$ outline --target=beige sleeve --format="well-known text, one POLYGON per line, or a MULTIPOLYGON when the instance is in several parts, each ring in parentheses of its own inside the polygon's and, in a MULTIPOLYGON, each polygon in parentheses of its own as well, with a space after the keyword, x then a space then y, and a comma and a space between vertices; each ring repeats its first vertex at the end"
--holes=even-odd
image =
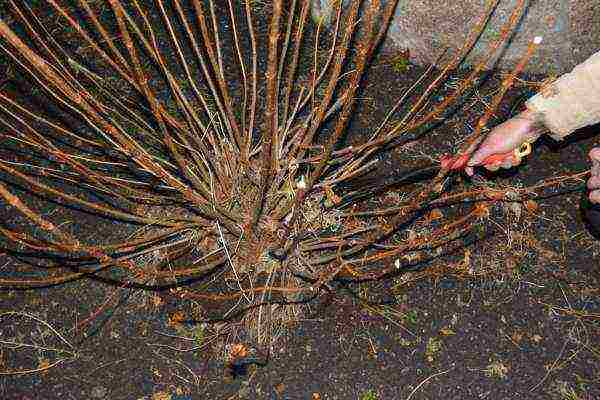
POLYGON ((526 105, 528 109, 534 112, 541 122, 550 132, 550 136, 559 141, 577 129, 600 122, 600 50, 568 73, 563 75, 550 85, 527 101, 526 105))

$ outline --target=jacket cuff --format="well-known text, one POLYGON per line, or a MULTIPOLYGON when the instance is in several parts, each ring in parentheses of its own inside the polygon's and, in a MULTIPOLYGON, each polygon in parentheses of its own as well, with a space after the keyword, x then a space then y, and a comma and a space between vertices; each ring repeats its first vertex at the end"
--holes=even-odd
POLYGON ((526 102, 527 108, 533 112, 540 121, 550 132, 550 136, 556 140, 561 140, 577 129, 600 122, 600 50, 585 61, 574 68, 572 72, 563 75, 526 102))

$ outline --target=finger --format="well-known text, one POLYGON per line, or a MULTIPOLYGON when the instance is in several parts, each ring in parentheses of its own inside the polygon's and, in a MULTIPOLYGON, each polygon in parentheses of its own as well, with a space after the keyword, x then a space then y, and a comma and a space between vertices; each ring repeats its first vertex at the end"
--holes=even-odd
POLYGON ((600 204, 600 190, 595 190, 589 193, 589 199, 592 203, 599 204, 600 204))
POLYGON ((589 156, 592 161, 592 171, 591 169, 592 176, 600 176, 600 147, 595 147, 597 148, 594 148, 590 151, 589 156))
POLYGON ((485 168, 493 172, 497 171, 500 167, 500 165, 498 164, 487 164, 489 165, 485 165, 485 168))
POLYGON ((587 185, 588 189, 592 190, 599 189, 600 189, 600 176, 593 176, 588 180, 587 185))
POLYGON ((508 157, 502 162, 501 167, 506 169, 510 169, 511 168, 515 165, 517 165, 517 164, 513 162, 513 157, 508 157))

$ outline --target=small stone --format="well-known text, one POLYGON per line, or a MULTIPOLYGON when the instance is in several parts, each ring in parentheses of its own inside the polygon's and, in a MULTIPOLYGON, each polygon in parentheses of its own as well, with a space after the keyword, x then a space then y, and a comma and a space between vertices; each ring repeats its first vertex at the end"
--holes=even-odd
POLYGON ((108 389, 106 387, 102 386, 97 386, 93 388, 91 392, 91 397, 99 399, 105 398, 108 393, 108 389))
POLYGON ((238 398, 241 399, 246 399, 249 397, 250 391, 249 383, 247 381, 243 381, 245 382, 242 382, 239 390, 238 391, 238 398))
POLYGON ((282 383, 279 384, 275 386, 275 390, 278 396, 282 396, 285 390, 285 385, 282 383))

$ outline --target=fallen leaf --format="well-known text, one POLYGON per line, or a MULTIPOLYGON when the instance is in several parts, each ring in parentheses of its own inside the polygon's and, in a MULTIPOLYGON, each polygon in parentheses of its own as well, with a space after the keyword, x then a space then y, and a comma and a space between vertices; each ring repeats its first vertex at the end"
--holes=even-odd
POLYGON ((160 391, 155 393, 154 393, 152 397, 152 400, 171 400, 172 396, 170 393, 160 391))
POLYGON ((160 296, 158 295, 153 295, 151 298, 152 305, 156 308, 157 308, 163 304, 164 302, 160 296))
POLYGON ((437 208, 434 208, 429 214, 428 216, 428 220, 432 221, 434 220, 438 220, 444 217, 443 216, 442 212, 437 208))
POLYGON ((432 363, 441 350, 442 346, 442 341, 439 339, 432 337, 428 340, 425 351, 426 358, 429 363, 432 363))
POLYGON ((49 368, 50 364, 49 360, 44 358, 40 359, 39 358, 38 369, 43 369, 42 374, 47 374, 48 371, 46 370, 49 368))
POLYGON ((278 395, 278 396, 282 396, 285 389, 285 385, 282 383, 279 384, 275 386, 275 390, 278 395))
POLYGON ((232 345, 230 352, 230 359, 232 360, 246 357, 249 353, 248 349, 247 348, 244 344, 239 343, 237 344, 232 345))
POLYGON ((457 334, 454 331, 448 327, 446 327, 441 329, 440 330, 440 334, 445 336, 449 336, 457 334))
POLYGON ((514 332, 511 337, 514 342, 518 344, 519 343, 520 343, 523 337, 523 334, 518 332, 514 332))
POLYGON ((324 186, 324 190, 326 195, 327 201, 332 205, 337 205, 341 202, 341 198, 336 194, 335 193, 330 186, 324 186))
POLYGON ((492 378, 502 379, 506 379, 507 375, 510 370, 510 366, 505 365, 500 361, 495 361, 487 366, 487 367, 484 371, 486 376, 492 378))
POLYGON ((528 200, 525 202, 525 206, 528 212, 533 213, 538 210, 539 207, 537 203, 533 200, 528 200))
POLYGON ((544 338, 538 334, 534 334, 531 338, 535 343, 539 343, 544 338))
POLYGON ((185 320, 185 314, 181 311, 177 311, 173 313, 168 317, 168 319, 167 324, 172 327, 176 328, 182 325, 184 320, 185 320))
POLYGON ((394 57, 391 62, 393 70, 398 73, 404 73, 410 69, 410 48, 402 49, 399 54, 394 57))
POLYGON ((489 209, 489 205, 484 202, 482 202, 476 204, 473 210, 474 215, 480 218, 482 218, 489 217, 490 213, 489 209))

